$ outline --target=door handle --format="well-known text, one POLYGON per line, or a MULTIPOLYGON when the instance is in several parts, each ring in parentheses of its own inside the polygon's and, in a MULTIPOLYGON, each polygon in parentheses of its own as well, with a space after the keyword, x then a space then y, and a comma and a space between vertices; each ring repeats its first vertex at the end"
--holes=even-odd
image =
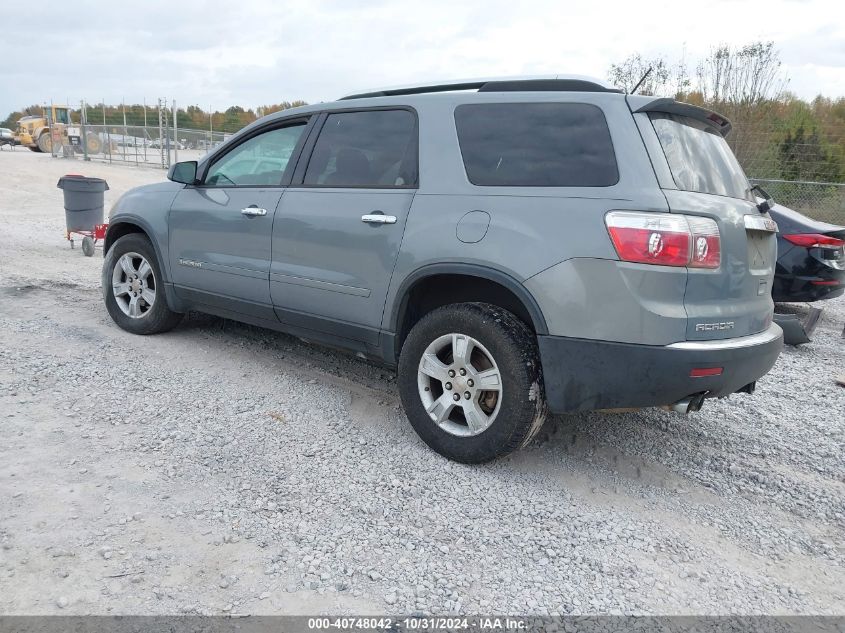
POLYGON ((248 217, 267 216, 267 210, 262 208, 254 207, 248 207, 241 210, 241 214, 248 217))
POLYGON ((380 213, 366 214, 361 217, 362 222, 373 224, 395 224, 397 220, 396 216, 388 215, 378 212, 380 213))

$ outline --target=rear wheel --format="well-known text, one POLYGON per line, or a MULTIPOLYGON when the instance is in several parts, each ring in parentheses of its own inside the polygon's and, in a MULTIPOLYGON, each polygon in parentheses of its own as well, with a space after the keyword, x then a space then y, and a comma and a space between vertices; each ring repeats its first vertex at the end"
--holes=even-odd
POLYGON ((442 307, 423 317, 409 333, 400 355, 399 376, 400 394, 406 414, 416 432, 430 447, 447 458, 464 463, 481 463, 509 453, 527 444, 541 428, 546 414, 541 369, 535 336, 524 323, 511 313, 494 305, 479 303, 465 303, 442 307))
POLYGON ((97 134, 88 132, 85 139, 87 154, 98 154, 102 151, 103 145, 102 141, 97 134))
POLYGON ((111 318, 124 330, 137 334, 152 334, 164 332, 173 328, 181 321, 182 315, 174 312, 168 307, 160 267, 151 242, 144 234, 132 233, 118 239, 107 253, 103 267, 102 284, 105 303, 111 318))

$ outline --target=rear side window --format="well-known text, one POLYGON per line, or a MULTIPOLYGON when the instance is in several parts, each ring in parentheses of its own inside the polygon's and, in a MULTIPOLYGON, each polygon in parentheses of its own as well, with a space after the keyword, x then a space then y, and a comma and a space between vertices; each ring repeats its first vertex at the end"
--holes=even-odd
POLYGON ((516 103, 512 104, 467 104, 456 107, 455 118, 459 142, 467 175, 471 183, 482 186, 574 187, 604 187, 616 184, 619 178, 617 164, 608 126, 602 110, 595 105, 571 103, 516 103))
POLYGON ((328 116, 317 140, 303 180, 305 185, 334 187, 359 187, 382 188, 417 186, 417 128, 415 115, 409 110, 372 110, 368 111, 336 113, 328 116))
POLYGON ((743 171, 724 138, 715 127, 697 119, 665 113, 650 113, 650 117, 669 165, 676 186, 681 190, 706 193, 750 200, 750 185, 743 171))

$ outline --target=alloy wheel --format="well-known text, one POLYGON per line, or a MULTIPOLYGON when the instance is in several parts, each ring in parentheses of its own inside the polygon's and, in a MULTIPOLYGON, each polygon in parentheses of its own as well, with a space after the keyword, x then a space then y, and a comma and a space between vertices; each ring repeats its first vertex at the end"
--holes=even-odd
POLYGON ((143 318, 152 308, 156 299, 157 284, 153 270, 146 258, 135 252, 129 252, 122 255, 115 264, 112 276, 112 284, 113 294, 117 304, 124 314, 132 318, 143 318))
POLYGON ((439 337, 427 347, 420 360, 418 370, 418 387, 421 400, 426 411, 433 422, 450 434, 466 437, 478 435, 490 427, 500 410, 502 398, 502 384, 501 373, 492 355, 479 341, 465 334, 451 333, 439 337))

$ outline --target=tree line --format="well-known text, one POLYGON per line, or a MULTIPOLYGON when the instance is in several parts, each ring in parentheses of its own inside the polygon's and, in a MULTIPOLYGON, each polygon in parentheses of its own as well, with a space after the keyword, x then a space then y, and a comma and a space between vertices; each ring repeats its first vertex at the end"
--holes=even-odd
POLYGON ((756 42, 743 46, 718 46, 691 68, 684 60, 672 60, 663 56, 645 57, 636 53, 608 68, 608 80, 630 93, 639 82, 638 94, 669 96, 719 112, 730 120, 733 126, 728 142, 748 175, 760 179, 804 180, 818 182, 845 182, 845 98, 830 98, 819 95, 808 103, 788 91, 789 81, 773 42, 756 42))
MULTIPOLYGON (((185 108, 177 108, 177 121, 180 128, 207 130, 211 128, 216 132, 234 133, 261 117, 279 111, 308 104, 304 101, 296 100, 261 106, 255 109, 245 109, 240 106, 232 106, 223 111, 208 112, 197 105, 190 105, 185 108)), ((133 104, 108 105, 100 104, 86 104, 85 109, 88 123, 94 125, 121 126, 158 126, 159 116, 157 107, 153 105, 133 104)), ((27 115, 43 115, 43 107, 39 105, 31 105, 19 111, 12 112, 0 123, 0 127, 15 129, 18 119, 27 115)), ((80 122, 80 104, 64 104, 70 106, 74 112, 72 116, 74 122, 80 122)), ((167 108, 168 125, 172 126, 172 108, 167 108)))

